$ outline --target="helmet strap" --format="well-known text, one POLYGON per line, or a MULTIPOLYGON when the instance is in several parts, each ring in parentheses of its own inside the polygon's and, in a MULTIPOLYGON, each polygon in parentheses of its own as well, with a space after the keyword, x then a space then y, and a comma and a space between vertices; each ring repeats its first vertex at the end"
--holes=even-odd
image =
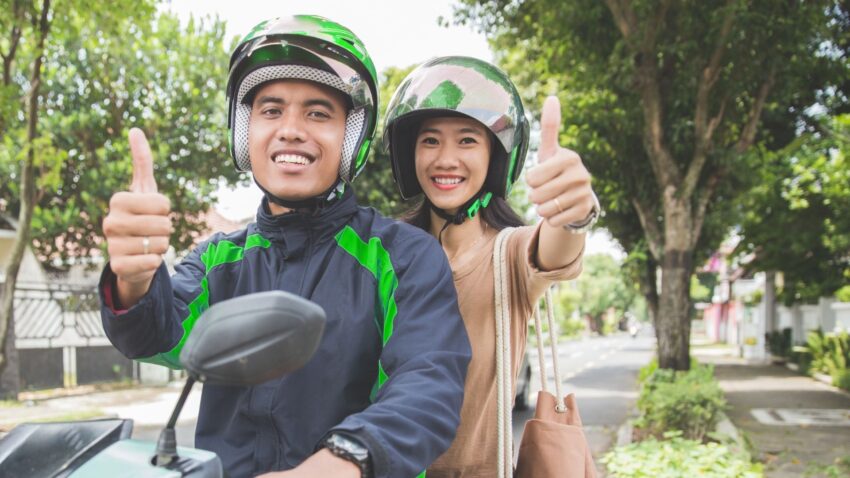
POLYGON ((464 204, 460 206, 455 214, 451 214, 442 209, 437 207, 430 201, 426 199, 428 205, 432 211, 440 217, 446 220, 438 235, 438 240, 442 245, 442 233, 452 224, 458 225, 462 224, 464 220, 474 218, 481 209, 486 208, 493 196, 492 192, 486 192, 482 189, 464 204))
POLYGON ((269 201, 279 206, 308 213, 314 213, 329 206, 342 196, 345 188, 345 183, 338 178, 337 182, 324 192, 316 196, 301 200, 289 200, 276 196, 262 186, 254 176, 253 178, 255 183, 264 194, 269 201))

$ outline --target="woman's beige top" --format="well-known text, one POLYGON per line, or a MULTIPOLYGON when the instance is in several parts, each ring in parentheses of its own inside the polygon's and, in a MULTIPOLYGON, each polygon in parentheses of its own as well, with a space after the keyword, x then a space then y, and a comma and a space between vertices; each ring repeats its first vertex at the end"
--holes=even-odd
MULTIPOLYGON (((460 311, 467 329, 472 349, 472 359, 468 368, 460 426, 452 446, 434 462, 427 472, 427 478, 491 478, 497 475, 497 398, 495 374, 496 370, 496 344, 493 251, 497 231, 488 228, 486 242, 459 256, 451 264, 458 295, 460 311)), ((539 225, 517 228, 508 239, 506 253, 512 319, 511 334, 512 370, 515 378, 525 350, 528 320, 532 315, 535 304, 552 282, 576 278, 581 271, 581 256, 569 265, 561 269, 543 272, 534 265, 539 225)))

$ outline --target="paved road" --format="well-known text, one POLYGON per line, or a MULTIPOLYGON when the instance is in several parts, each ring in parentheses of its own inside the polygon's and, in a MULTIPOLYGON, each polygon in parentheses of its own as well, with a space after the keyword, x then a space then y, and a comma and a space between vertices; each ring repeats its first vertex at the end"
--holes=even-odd
MULTIPOLYGON (((637 397, 636 382, 638 370, 650 360, 654 350, 654 339, 648 330, 634 339, 625 334, 606 337, 594 337, 562 343, 559 348, 559 362, 564 380, 563 393, 575 393, 583 424, 595 458, 601 457, 615 441, 617 428, 624 422, 633 408, 637 397)), ((519 443, 525 420, 533 416, 533 409, 525 412, 515 412, 513 418, 515 443, 519 443)), ((529 357, 533 372, 532 390, 539 390, 536 348, 530 348, 529 357)), ((545 350, 551 391, 554 378, 551 363, 551 350, 545 350)), ((537 399, 532 396, 531 404, 537 399)))

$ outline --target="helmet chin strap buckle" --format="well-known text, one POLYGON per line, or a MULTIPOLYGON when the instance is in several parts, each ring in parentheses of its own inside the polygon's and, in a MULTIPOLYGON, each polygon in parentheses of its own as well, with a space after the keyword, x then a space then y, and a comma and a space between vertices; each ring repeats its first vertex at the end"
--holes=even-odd
POLYGON ((481 209, 487 207, 493 195, 492 192, 485 192, 480 191, 459 208, 457 212, 453 215, 448 213, 444 210, 436 206, 428 200, 429 207, 440 217, 446 220, 438 235, 438 241, 442 246, 442 234, 451 224, 458 225, 462 224, 466 219, 470 219, 475 217, 481 209))
POLYGON ((492 197, 492 192, 487 192, 482 196, 474 201, 472 205, 467 208, 466 216, 469 218, 474 218, 480 209, 486 208, 490 201, 492 197))

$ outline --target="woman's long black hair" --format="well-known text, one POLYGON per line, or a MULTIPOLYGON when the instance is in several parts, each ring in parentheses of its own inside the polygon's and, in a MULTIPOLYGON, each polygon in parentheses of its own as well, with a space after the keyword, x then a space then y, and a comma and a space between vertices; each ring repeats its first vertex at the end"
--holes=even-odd
MULTIPOLYGON (((504 198, 493 196, 488 205, 478 211, 482 220, 490 227, 498 231, 508 227, 517 227, 525 225, 524 221, 510 206, 504 198)), ((424 230, 430 233, 431 219, 431 203, 423 193, 422 197, 412 209, 402 215, 401 220, 424 230)))

